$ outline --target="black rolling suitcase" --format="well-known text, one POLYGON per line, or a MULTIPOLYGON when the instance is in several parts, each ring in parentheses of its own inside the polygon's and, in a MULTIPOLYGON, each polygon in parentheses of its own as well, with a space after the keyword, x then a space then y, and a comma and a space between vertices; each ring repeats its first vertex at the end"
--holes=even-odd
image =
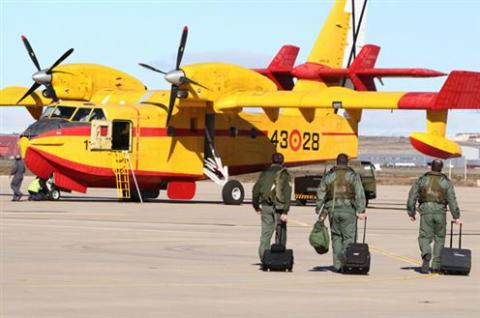
POLYGON ((345 257, 344 264, 342 269, 343 273, 352 274, 367 274, 370 269, 370 265, 371 257, 368 244, 365 244, 367 219, 365 219, 364 226, 363 243, 357 243, 357 226, 356 224, 355 242, 350 244, 346 249, 345 253, 345 257))
POLYGON ((459 248, 452 248, 453 238, 453 225, 456 221, 451 221, 450 242, 450 247, 448 248, 444 247, 441 252, 440 261, 440 271, 445 274, 462 275, 469 275, 471 268, 471 250, 461 248, 462 236, 462 225, 460 225, 459 232, 459 248))
POLYGON ((292 249, 287 249, 284 245, 280 244, 281 240, 280 235, 280 227, 284 226, 286 231, 286 223, 282 222, 279 222, 276 228, 275 243, 271 245, 271 249, 265 251, 262 260, 262 270, 267 271, 267 270, 274 271, 292 271, 294 262, 293 251, 292 249))

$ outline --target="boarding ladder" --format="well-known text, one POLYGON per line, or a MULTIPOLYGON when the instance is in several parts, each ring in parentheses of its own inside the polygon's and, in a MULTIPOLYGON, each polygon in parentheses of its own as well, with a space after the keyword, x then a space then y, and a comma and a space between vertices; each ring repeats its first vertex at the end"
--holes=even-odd
POLYGON ((113 166, 113 170, 116 178, 116 182, 117 194, 119 198, 124 199, 130 199, 131 197, 130 185, 129 174, 129 162, 128 153, 120 151, 114 152, 113 166))

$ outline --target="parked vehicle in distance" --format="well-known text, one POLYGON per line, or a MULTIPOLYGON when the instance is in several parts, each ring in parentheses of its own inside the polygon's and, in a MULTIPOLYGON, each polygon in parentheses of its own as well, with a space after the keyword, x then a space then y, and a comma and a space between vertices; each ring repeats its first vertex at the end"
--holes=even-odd
MULTIPOLYGON (((305 205, 310 201, 315 201, 317 189, 319 186, 323 175, 333 167, 333 163, 327 163, 322 174, 316 175, 308 175, 294 178, 294 191, 295 199, 298 205, 305 205)), ((375 167, 370 161, 351 161, 349 166, 353 169, 360 175, 365 192, 366 202, 368 207, 369 201, 376 198, 376 188, 375 167)))

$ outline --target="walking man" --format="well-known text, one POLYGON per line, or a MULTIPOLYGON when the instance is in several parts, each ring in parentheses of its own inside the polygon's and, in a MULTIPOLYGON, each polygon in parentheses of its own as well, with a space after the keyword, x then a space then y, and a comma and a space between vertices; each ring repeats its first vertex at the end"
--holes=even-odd
POLYGON ((430 171, 418 178, 411 188, 409 194, 407 204, 407 212, 412 222, 416 222, 417 202, 420 216, 420 224, 418 241, 421 252, 422 262, 421 272, 425 274, 429 272, 430 262, 432 259, 432 272, 438 272, 440 268, 440 253, 445 244, 446 228, 446 220, 447 204, 453 218, 457 224, 464 224, 460 217, 460 210, 458 206, 453 185, 449 178, 441 172, 443 167, 443 162, 437 159, 432 162, 430 171), (432 251, 431 244, 434 240, 433 253, 433 261, 432 258, 432 251))
POLYGON ((344 153, 337 155, 336 166, 323 176, 317 192, 316 209, 316 213, 320 215, 322 221, 328 214, 330 223, 333 255, 333 266, 336 272, 341 272, 343 267, 345 251, 347 247, 350 243, 354 243, 356 234, 357 218, 362 219, 366 218, 365 206, 366 204, 365 194, 360 177, 353 169, 348 166, 348 156, 344 153))
POLYGON ((278 223, 281 223, 279 235, 281 239, 280 243, 285 246, 287 241, 286 228, 292 188, 290 175, 287 170, 283 165, 284 161, 283 155, 275 152, 272 156, 272 165, 262 173, 253 188, 252 195, 252 200, 253 206, 257 214, 261 216, 261 233, 259 251, 260 260, 262 260, 265 250, 269 249, 272 236, 278 223))

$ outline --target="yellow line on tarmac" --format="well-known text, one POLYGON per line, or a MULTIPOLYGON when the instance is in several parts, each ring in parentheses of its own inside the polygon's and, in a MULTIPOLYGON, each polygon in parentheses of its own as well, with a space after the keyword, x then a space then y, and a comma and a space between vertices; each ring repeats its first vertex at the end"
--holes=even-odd
POLYGON ((308 224, 303 222, 291 219, 288 220, 288 221, 297 225, 299 225, 303 227, 309 227, 313 224, 308 224))
POLYGON ((374 246, 370 246, 371 250, 383 255, 391 258, 414 265, 416 265, 420 266, 421 264, 421 262, 417 260, 407 257, 395 254, 386 250, 374 246))

